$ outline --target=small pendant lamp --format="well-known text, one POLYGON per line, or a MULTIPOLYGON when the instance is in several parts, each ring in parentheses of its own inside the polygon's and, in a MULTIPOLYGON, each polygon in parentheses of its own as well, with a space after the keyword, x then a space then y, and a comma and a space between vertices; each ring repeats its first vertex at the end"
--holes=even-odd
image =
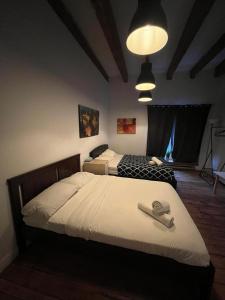
POLYGON ((140 55, 147 55, 152 54, 158 51, 164 47, 168 41, 167 24, 166 16, 160 3, 160 0, 138 0, 138 6, 137 10, 132 19, 130 26, 126 43, 127 47, 132 53, 140 55))
POLYGON ((141 66, 141 72, 137 80, 137 82, 135 88, 140 91, 152 90, 156 87, 155 80, 154 76, 152 72, 152 65, 149 61, 147 56, 146 58, 146 60, 141 66))
POLYGON ((152 101, 152 95, 150 91, 144 91, 140 93, 138 99, 139 102, 148 102, 152 101))

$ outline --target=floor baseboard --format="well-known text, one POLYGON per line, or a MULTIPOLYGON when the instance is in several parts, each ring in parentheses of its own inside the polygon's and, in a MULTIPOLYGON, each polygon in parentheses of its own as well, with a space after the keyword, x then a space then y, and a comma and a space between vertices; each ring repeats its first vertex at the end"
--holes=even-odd
POLYGON ((4 256, 0 259, 0 273, 14 260, 17 255, 17 250, 15 249, 11 251, 4 256))

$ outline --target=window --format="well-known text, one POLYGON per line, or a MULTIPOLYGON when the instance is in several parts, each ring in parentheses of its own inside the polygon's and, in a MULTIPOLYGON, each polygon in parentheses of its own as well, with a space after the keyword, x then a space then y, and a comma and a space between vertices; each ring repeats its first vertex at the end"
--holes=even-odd
POLYGON ((171 132, 170 138, 166 151, 164 159, 170 162, 173 162, 173 156, 172 156, 174 148, 174 141, 175 135, 176 123, 176 119, 174 119, 173 126, 171 132))

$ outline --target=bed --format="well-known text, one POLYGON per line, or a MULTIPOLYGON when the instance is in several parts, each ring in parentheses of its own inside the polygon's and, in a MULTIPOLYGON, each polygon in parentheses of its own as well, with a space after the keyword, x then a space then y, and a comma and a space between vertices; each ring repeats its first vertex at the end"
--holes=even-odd
POLYGON ((124 256, 132 256, 130 264, 141 261, 148 267, 148 273, 156 267, 157 271, 164 272, 164 270, 185 278, 185 283, 198 289, 194 299, 209 300, 214 273, 214 269, 211 263, 207 250, 199 232, 175 190, 167 183, 117 177, 113 176, 101 176, 90 174, 91 176, 66 202, 49 215, 44 221, 39 218, 32 218, 22 215, 22 209, 32 203, 31 199, 56 183, 73 185, 67 182, 71 175, 80 174, 80 155, 74 156, 8 180, 9 191, 18 246, 20 251, 23 252, 27 244, 39 237, 38 242, 42 243, 40 237, 48 235, 48 239, 70 240, 75 241, 82 239, 88 248, 94 245, 100 249, 115 249, 115 256, 122 252, 124 256), (171 210, 175 216, 175 227, 167 229, 136 208, 140 197, 145 200, 164 197, 166 193, 171 206, 171 210), (192 237, 187 240, 187 236, 192 237))
POLYGON ((114 152, 108 149, 108 144, 104 144, 97 147, 90 152, 90 156, 94 159, 101 160, 108 160, 108 174, 123 177, 133 178, 167 182, 171 184, 175 189, 177 185, 173 169, 164 163, 160 166, 156 165, 150 165, 149 162, 152 158, 148 156, 120 154, 114 152), (114 154, 110 155, 105 155, 106 151, 110 151, 114 154))

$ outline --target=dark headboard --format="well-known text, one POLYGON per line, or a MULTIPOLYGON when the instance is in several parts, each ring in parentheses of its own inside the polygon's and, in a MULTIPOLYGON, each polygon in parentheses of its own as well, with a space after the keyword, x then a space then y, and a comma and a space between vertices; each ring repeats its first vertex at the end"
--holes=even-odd
POLYGON ((108 144, 103 144, 93 149, 89 154, 90 157, 95 158, 100 155, 106 150, 108 149, 108 144))
POLYGON ((11 204, 12 211, 18 246, 22 248, 22 243, 23 241, 21 229, 23 222, 21 211, 21 208, 34 197, 40 193, 45 189, 56 182, 75 173, 80 171, 80 154, 78 154, 73 156, 42 167, 12 178, 7 180, 8 185, 11 204))

